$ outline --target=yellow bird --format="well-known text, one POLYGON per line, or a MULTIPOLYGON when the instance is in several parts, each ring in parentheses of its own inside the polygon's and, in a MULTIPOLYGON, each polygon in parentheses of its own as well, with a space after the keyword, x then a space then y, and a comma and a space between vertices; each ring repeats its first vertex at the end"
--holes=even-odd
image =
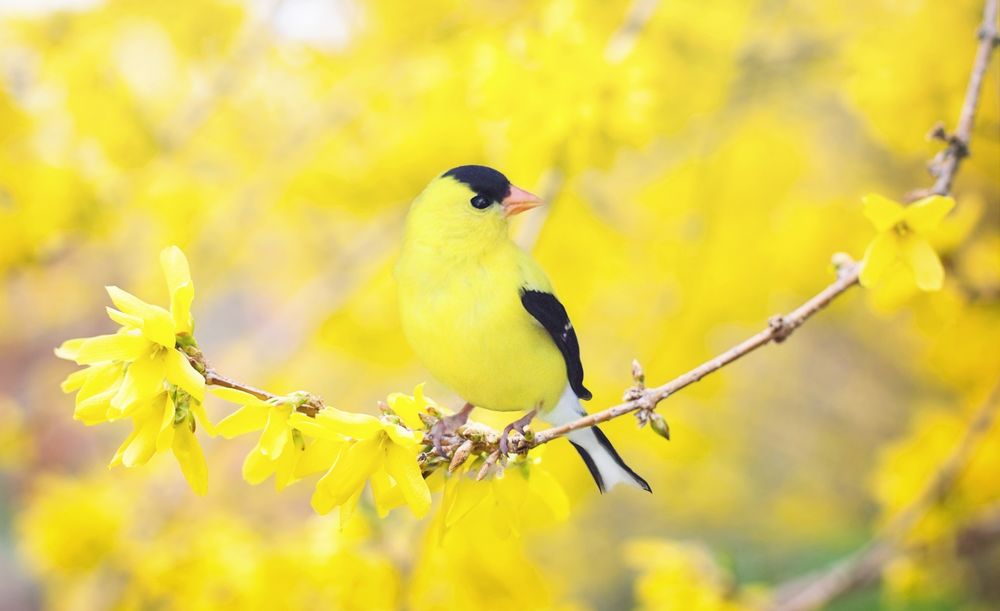
MULTIPOLYGON (((482 165, 457 166, 434 179, 414 201, 407 216, 402 251, 396 269, 403 329, 414 350, 433 375, 468 402, 462 410, 447 421, 447 428, 463 423, 474 406, 497 411, 528 411, 527 415, 506 426, 501 437, 501 451, 507 452, 507 436, 511 430, 522 431, 536 414, 547 423, 561 426, 586 414, 579 400, 592 398, 585 386, 576 333, 543 270, 529 255, 516 246, 508 236, 508 217, 541 205, 541 199, 511 184, 501 172, 482 165)), ((571 432, 567 437, 581 455, 602 493, 620 482, 650 490, 648 483, 625 464, 604 434, 596 427, 571 432)), ((430 433, 439 452, 442 429, 438 428, 430 433)))

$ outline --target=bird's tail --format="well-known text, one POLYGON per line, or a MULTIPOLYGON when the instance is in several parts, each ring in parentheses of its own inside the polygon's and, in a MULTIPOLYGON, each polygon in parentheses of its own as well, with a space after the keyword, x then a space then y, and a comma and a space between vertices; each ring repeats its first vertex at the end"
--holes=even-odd
MULTIPOLYGON (((585 463, 602 493, 606 492, 619 483, 625 483, 651 492, 648 483, 625 463, 602 431, 595 426, 570 432, 567 436, 585 463)), ((569 423, 586 414, 571 387, 567 385, 566 389, 555 407, 551 410, 538 414, 541 419, 555 426, 569 423)))

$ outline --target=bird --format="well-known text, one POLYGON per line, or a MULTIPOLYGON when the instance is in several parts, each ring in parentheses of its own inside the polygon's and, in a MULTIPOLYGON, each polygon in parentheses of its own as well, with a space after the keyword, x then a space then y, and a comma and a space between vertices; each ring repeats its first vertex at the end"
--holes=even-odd
MULTIPOLYGON (((412 348, 432 376, 467 402, 461 410, 434 425, 429 434, 439 452, 441 435, 465 423, 474 407, 503 412, 527 412, 504 428, 498 449, 506 455, 509 434, 513 429, 522 433, 535 416, 554 426, 570 423, 587 414, 580 401, 593 398, 585 384, 577 333, 543 269, 509 238, 509 217, 542 205, 542 199, 512 184, 502 172, 482 165, 461 165, 436 176, 413 201, 406 216, 401 250, 394 270, 403 332, 412 348)), ((620 483, 651 491, 648 483, 625 463, 604 433, 596 426, 572 431, 567 435, 603 494, 620 483)))

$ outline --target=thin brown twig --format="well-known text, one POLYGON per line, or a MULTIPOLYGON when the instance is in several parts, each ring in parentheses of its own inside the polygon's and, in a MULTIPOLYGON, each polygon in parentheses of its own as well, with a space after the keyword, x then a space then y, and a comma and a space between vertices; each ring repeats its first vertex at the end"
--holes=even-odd
POLYGON ((878 537, 850 556, 831 567, 796 579, 776 588, 770 607, 771 611, 803 611, 820 607, 840 596, 877 580, 887 565, 906 549, 905 538, 933 506, 937 504, 953 490, 974 451, 995 423, 1000 407, 1000 382, 976 413, 959 442, 934 474, 922 492, 894 518, 878 537))
POLYGON ((562 426, 547 429, 535 434, 532 446, 536 446, 575 430, 592 426, 638 410, 651 410, 660 402, 680 390, 697 382, 712 373, 769 343, 780 343, 789 337, 792 332, 846 291, 857 284, 860 271, 859 264, 849 262, 841 266, 838 279, 787 315, 771 317, 768 327, 712 359, 658 387, 646 389, 637 389, 627 401, 613 407, 594 413, 562 426))

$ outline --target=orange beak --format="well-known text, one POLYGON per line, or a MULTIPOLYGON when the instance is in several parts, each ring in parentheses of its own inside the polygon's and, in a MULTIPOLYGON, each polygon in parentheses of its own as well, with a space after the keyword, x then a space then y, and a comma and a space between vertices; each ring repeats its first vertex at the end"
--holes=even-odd
POLYGON ((503 209, 504 216, 509 217, 542 205, 543 201, 538 196, 512 185, 511 185, 509 194, 502 200, 501 205, 503 209))

